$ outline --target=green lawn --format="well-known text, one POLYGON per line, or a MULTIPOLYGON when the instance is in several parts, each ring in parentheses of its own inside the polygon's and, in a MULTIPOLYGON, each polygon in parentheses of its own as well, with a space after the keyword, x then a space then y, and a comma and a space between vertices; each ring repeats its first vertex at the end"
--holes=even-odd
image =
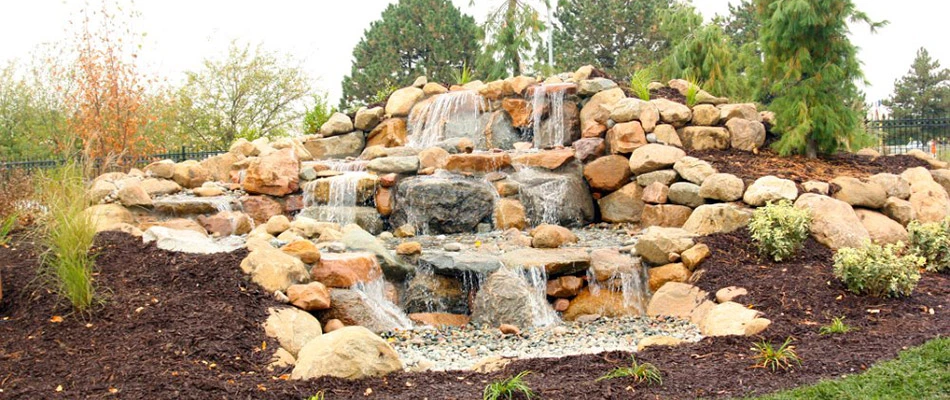
POLYGON ((936 338, 918 347, 912 348, 901 353, 898 359, 877 364, 864 373, 840 379, 821 382, 817 384, 756 398, 757 400, 832 399, 836 400, 851 399, 950 399, 950 338, 936 338))

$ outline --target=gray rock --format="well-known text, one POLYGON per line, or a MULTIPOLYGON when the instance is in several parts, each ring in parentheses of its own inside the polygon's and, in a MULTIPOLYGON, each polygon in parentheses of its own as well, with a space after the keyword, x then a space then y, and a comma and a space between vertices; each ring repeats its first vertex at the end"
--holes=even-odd
POLYGON ((500 269, 490 275, 475 297, 471 322, 475 324, 479 324, 496 327, 502 324, 509 324, 524 329, 532 327, 550 325, 557 320, 556 315, 542 296, 539 296, 520 273, 509 269, 500 269))
POLYGON ((361 153, 365 145, 365 138, 362 132, 357 131, 352 133, 334 136, 327 138, 319 138, 306 141, 303 144, 306 150, 310 152, 314 160, 341 159, 348 157, 358 157, 361 153))
POLYGON ((477 150, 489 150, 493 148, 512 149, 514 143, 521 140, 521 136, 513 126, 511 116, 503 110, 492 112, 484 113, 479 116, 476 122, 477 126, 473 127, 471 121, 464 119, 453 119, 446 121, 444 128, 444 136, 445 140, 467 138, 472 139, 477 150))
POLYGON ((667 170, 662 170, 654 171, 639 175, 635 178, 638 185, 645 187, 655 182, 659 182, 667 186, 671 185, 677 180, 679 176, 675 170, 665 169, 667 170))
POLYGON ((594 201, 582 172, 582 167, 578 162, 573 161, 554 171, 549 171, 536 168, 523 168, 519 171, 511 175, 512 179, 520 184, 520 200, 524 206, 528 222, 532 225, 547 223, 570 227, 576 227, 585 225, 593 221, 595 216, 594 201))
POLYGON ((411 224, 424 233, 451 233, 472 232, 480 222, 490 221, 494 206, 494 189, 484 182, 470 179, 456 178, 447 178, 436 176, 425 176, 401 179, 396 186, 394 210, 390 218, 392 226, 401 226, 407 223, 411 224))
POLYGON ((473 276, 480 276, 484 277, 502 267, 503 265, 500 259, 494 255, 469 252, 428 252, 419 257, 419 269, 431 269, 435 274, 446 275, 461 278, 469 278, 473 276))
POLYGON ((468 305, 468 290, 473 288, 465 288, 459 280, 452 277, 429 273, 417 273, 409 282, 402 302, 404 310, 408 313, 443 313, 466 314, 470 312, 468 305))
POLYGON ((501 261, 505 266, 519 270, 537 268, 542 268, 549 277, 574 274, 585 270, 590 267, 591 258, 586 249, 576 248, 544 249, 524 248, 502 254, 501 261))
POLYGON ((369 162, 366 167, 368 170, 376 172, 380 174, 393 173, 401 174, 414 173, 419 169, 419 158, 416 156, 389 156, 391 157, 376 158, 369 162))
POLYGON ((668 195, 668 200, 670 203, 682 205, 695 208, 705 204, 705 199, 700 194, 701 187, 695 184, 686 182, 675 182, 670 187, 670 191, 668 195))

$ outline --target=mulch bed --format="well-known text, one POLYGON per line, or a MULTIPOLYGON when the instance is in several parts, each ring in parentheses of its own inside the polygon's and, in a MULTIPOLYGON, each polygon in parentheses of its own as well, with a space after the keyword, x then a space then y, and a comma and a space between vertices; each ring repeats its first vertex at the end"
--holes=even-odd
POLYGON ((801 183, 811 180, 815 180, 828 182, 839 176, 850 176, 861 178, 880 173, 888 173, 899 174, 909 168, 916 167, 930 168, 927 162, 908 155, 883 156, 879 157, 862 156, 851 153, 844 153, 812 159, 800 155, 782 156, 765 146, 758 154, 736 150, 713 150, 689 151, 689 155, 707 161, 720 172, 732 174, 746 181, 753 181, 759 177, 771 175, 801 183))
POLYGON ((950 286, 949 276, 926 273, 911 298, 883 300, 852 295, 831 277, 831 252, 810 239, 799 257, 779 265, 759 259, 744 232, 702 238, 714 250, 697 285, 711 292, 732 284, 749 289, 750 295, 737 300, 763 311, 773 322, 763 338, 778 344, 791 335, 804 364, 792 371, 772 373, 755 367, 750 346, 760 338, 731 337, 707 338, 698 343, 671 348, 652 348, 638 354, 638 360, 656 364, 663 373, 663 386, 634 388, 629 380, 593 381, 611 368, 629 364, 630 354, 615 352, 596 355, 514 361, 505 371, 488 374, 461 372, 396 373, 386 377, 352 382, 327 378, 304 382, 280 380, 279 376, 289 371, 267 371, 264 366, 276 343, 265 339, 260 325, 268 306, 275 304, 265 292, 246 282, 238 267, 245 252, 208 256, 167 253, 121 233, 100 235, 99 284, 108 291, 107 301, 89 316, 69 315, 69 310, 35 281, 36 256, 22 239, 15 249, 0 249, 0 272, 4 280, 4 297, 0 311, 0 398, 250 398, 301 399, 325 389, 327 399, 373 398, 384 399, 478 399, 486 383, 529 369, 528 383, 545 399, 720 398, 773 391, 860 372, 879 360, 893 358, 899 350, 950 332, 950 318, 946 317, 950 286), (833 336, 817 335, 818 328, 837 315, 859 331, 833 336), (51 316, 65 316, 62 323, 50 322, 51 316))

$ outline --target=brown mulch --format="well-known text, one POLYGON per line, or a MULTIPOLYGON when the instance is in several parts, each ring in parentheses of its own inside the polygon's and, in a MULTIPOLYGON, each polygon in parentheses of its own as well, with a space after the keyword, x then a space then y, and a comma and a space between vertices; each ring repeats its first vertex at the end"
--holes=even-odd
POLYGON ((526 370, 534 371, 526 380, 544 399, 721 398, 773 391, 861 371, 877 361, 894 357, 899 350, 950 332, 950 318, 946 317, 950 286, 948 275, 925 274, 912 298, 887 300, 853 296, 830 276, 830 251, 810 240, 798 257, 780 265, 761 260, 754 252, 746 233, 735 233, 702 238, 714 250, 697 285, 711 292, 730 285, 746 287, 751 295, 737 300, 762 311, 774 322, 763 337, 777 344, 792 335, 804 365, 791 371, 773 373, 754 368, 750 347, 758 338, 708 338, 696 344, 647 350, 637 355, 638 360, 656 364, 663 373, 663 386, 634 388, 629 380, 593 382, 609 369, 629 363, 629 355, 619 352, 554 359, 519 360, 503 371, 490 374, 462 372, 396 373, 383 378, 352 381, 325 378, 304 382, 279 380, 284 371, 268 372, 263 366, 276 343, 266 341, 259 325, 272 301, 264 291, 246 282, 238 267, 244 252, 207 256, 167 253, 121 233, 102 234, 98 282, 109 294, 106 302, 85 318, 73 314, 35 281, 35 255, 22 240, 15 249, 0 249, 0 272, 4 279, 4 297, 0 312, 0 398, 250 398, 301 399, 325 389, 326 399, 478 399, 486 383, 526 370), (839 336, 818 336, 818 328, 837 315, 860 330, 839 336), (62 323, 49 322, 56 314, 66 318, 62 323), (269 350, 260 351, 265 340, 269 350))
POLYGON ((707 161, 720 172, 732 174, 746 181, 752 181, 762 176, 771 175, 790 180, 800 184, 810 180, 815 180, 829 182, 837 176, 850 176, 862 178, 879 173, 888 173, 899 174, 908 168, 917 167, 931 168, 927 162, 908 155, 883 156, 879 157, 860 156, 852 153, 844 153, 812 159, 800 155, 780 156, 771 149, 765 148, 757 154, 736 150, 712 150, 690 151, 689 155, 707 161))

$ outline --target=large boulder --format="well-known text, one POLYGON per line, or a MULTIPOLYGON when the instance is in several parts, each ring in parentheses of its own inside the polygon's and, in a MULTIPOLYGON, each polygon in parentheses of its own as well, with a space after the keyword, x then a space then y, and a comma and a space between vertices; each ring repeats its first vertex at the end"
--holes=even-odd
POLYGON ((911 189, 912 193, 909 200, 913 207, 916 214, 916 218, 922 222, 939 222, 946 218, 950 213, 950 197, 945 189, 939 184, 933 181, 912 184, 911 189))
POLYGON ((294 284, 310 282, 310 275, 301 260, 274 248, 261 248, 253 251, 241 262, 241 268, 244 273, 251 275, 251 279, 269 292, 283 291, 294 284))
POLYGON ((692 124, 699 126, 714 126, 718 124, 720 117, 720 110, 714 106, 709 104, 700 104, 693 107, 692 112, 692 124))
POLYGON ((705 204, 705 199, 700 194, 701 186, 687 182, 677 182, 670 185, 670 190, 668 194, 668 202, 675 204, 682 205, 694 208, 705 204))
POLYGON ((340 241, 346 245, 348 249, 368 252, 374 254, 382 266, 383 271, 386 277, 390 279, 400 281, 404 280, 411 271, 411 267, 403 263, 393 256, 382 241, 366 230, 357 224, 349 224, 342 229, 343 234, 340 241))
POLYGON ((745 186, 743 181, 734 175, 722 173, 717 173, 707 177, 703 182, 700 188, 700 196, 707 199, 729 202, 741 199, 744 193, 745 186))
POLYGON ((386 103, 385 113, 393 117, 407 117, 415 103, 419 101, 424 95, 424 91, 421 89, 413 87, 406 87, 397 90, 391 94, 386 103))
POLYGON ((201 161, 200 164, 206 168, 209 173, 209 180, 220 182, 227 182, 231 180, 231 172, 235 164, 245 159, 245 157, 241 155, 229 152, 228 153, 220 154, 201 161))
POLYGON ((182 188, 175 182, 171 180, 151 178, 146 178, 138 184, 152 197, 163 195, 168 195, 180 192, 182 188))
POLYGON ((388 157, 377 158, 369 162, 366 167, 368 170, 373 171, 379 174, 393 173, 402 174, 413 174, 419 169, 420 161, 419 157, 415 156, 392 156, 388 157))
POLYGON ((612 192, 622 187, 629 182, 631 174, 627 158, 619 155, 613 155, 599 158, 588 164, 584 167, 584 175, 591 188, 599 191, 612 192))
POLYGON ((718 304, 708 310, 704 319, 698 324, 703 335, 708 336, 727 336, 731 335, 746 336, 750 336, 758 334, 770 325, 771 321, 761 317, 761 312, 731 301, 718 304))
POLYGON ((330 296, 329 291, 326 286, 319 282, 309 282, 311 283, 300 285, 293 285, 288 288, 286 293, 289 299, 290 303, 302 310, 307 311, 313 311, 322 310, 330 308, 330 296))
POLYGON ((876 184, 883 188, 888 197, 894 197, 899 199, 906 200, 910 197, 911 193, 910 184, 905 179, 898 175, 887 173, 881 173, 870 176, 867 181, 870 183, 876 184))
POLYGON ((727 129, 718 127, 696 126, 691 126, 681 129, 678 133, 684 147, 693 150, 704 150, 711 149, 724 150, 730 148, 730 134, 727 129))
POLYGON ((581 132, 583 137, 592 137, 601 136, 598 132, 604 132, 606 129, 605 125, 610 115, 610 111, 617 102, 626 97, 621 88, 614 88, 594 94, 581 110, 580 115, 581 132))
POLYGON ((352 120, 345 114, 339 112, 335 112, 330 117, 319 129, 320 134, 326 137, 347 133, 348 133, 354 130, 354 126, 352 120))
POLYGON ((587 315, 597 315, 605 317, 614 318, 633 316, 639 316, 641 313, 636 302, 625 300, 625 294, 618 291, 603 289, 593 291, 588 288, 584 288, 575 298, 571 299, 568 309, 564 311, 563 319, 567 321, 573 321, 582 316, 587 315))
POLYGON ((330 288, 330 308, 316 312, 317 317, 322 321, 337 319, 347 326, 359 325, 376 333, 411 328, 411 321, 392 303, 384 298, 383 290, 366 290, 330 288))
POLYGON ((911 221, 916 219, 916 211, 914 208, 913 204, 906 200, 903 200, 896 197, 889 197, 882 210, 885 215, 901 224, 901 225, 906 227, 911 221))
POLYGON ((316 138, 305 141, 303 144, 305 148, 312 156, 314 160, 342 159, 348 157, 359 157, 365 146, 365 138, 362 132, 357 131, 352 133, 334 136, 326 138, 316 138))
POLYGON ((126 207, 151 207, 153 203, 151 198, 144 188, 139 185, 127 185, 118 190, 117 197, 121 204, 126 207))
POLYGON ((185 188, 195 188, 200 186, 211 178, 210 171, 197 161, 193 160, 188 160, 175 165, 172 178, 176 183, 185 188))
POLYGON ((687 106, 680 103, 674 102, 667 99, 660 98, 649 101, 658 109, 662 121, 675 127, 681 127, 686 125, 691 120, 692 114, 691 110, 687 106))
POLYGON ((601 77, 596 78, 580 80, 578 87, 578 94, 582 96, 590 96, 605 90, 616 88, 618 87, 617 83, 609 79, 601 77))
POLYGON ((320 336, 310 342, 301 349, 291 376, 294 379, 311 379, 326 376, 348 379, 358 379, 382 376, 402 370, 403 366, 396 351, 384 340, 365 328, 357 326, 348 326, 320 336))
POLYGON ((452 276, 458 278, 469 278, 476 275, 485 276, 503 267, 501 259, 496 256, 489 254, 473 252, 450 252, 435 251, 431 252, 427 252, 420 257, 419 262, 419 270, 429 270, 437 274, 452 276))
POLYGON ((594 201, 586 181, 583 176, 582 169, 578 162, 574 161, 565 165, 556 171, 551 171, 535 168, 523 168, 519 171, 511 175, 512 179, 520 184, 520 200, 524 206, 529 223, 533 225, 544 223, 555 224, 568 227, 576 227, 585 225, 593 221, 595 216, 594 201))
POLYGON ((880 213, 874 211, 863 209, 856 209, 855 212, 864 227, 868 232, 872 241, 880 244, 901 242, 908 243, 908 231, 898 222, 880 213))
POLYGON ((657 205, 646 205, 641 215, 641 225, 645 227, 653 226, 670 227, 674 227, 678 228, 683 226, 689 219, 693 211, 690 207, 672 204, 661 204, 657 205))
POLYGON ((637 148, 647 144, 646 134, 639 121, 632 121, 630 122, 618 123, 608 130, 606 137, 609 152, 612 154, 628 154, 637 148))
POLYGON ((407 142, 407 123, 405 119, 401 118, 391 118, 383 121, 374 127, 367 137, 366 144, 367 147, 374 146, 393 147, 404 146, 407 142))
POLYGON ((668 282, 663 285, 653 294, 647 307, 647 315, 652 317, 665 316, 687 319, 697 324, 705 318, 706 313, 716 304, 709 299, 708 293, 692 285, 678 282, 668 282))
POLYGON ((683 150, 676 147, 657 144, 648 144, 634 150, 631 155, 629 165, 632 172, 637 175, 658 170, 671 168, 678 161, 687 155, 683 150))
POLYGON ((100 232, 110 230, 117 225, 126 224, 130 224, 134 222, 134 218, 129 210, 122 206, 117 204, 105 204, 101 205, 95 205, 88 208, 83 211, 84 216, 89 218, 96 228, 96 232, 100 232))
POLYGON ((659 112, 654 104, 637 98, 626 98, 620 100, 614 104, 610 114, 610 119, 618 123, 630 122, 635 120, 639 121, 644 130, 648 132, 652 131, 660 117, 659 112))
POLYGON ((590 265, 591 258, 585 249, 577 248, 551 249, 524 248, 502 254, 501 260, 504 265, 510 268, 518 270, 542 269, 546 275, 551 277, 572 274, 586 270, 590 265))
POLYGON ((743 103, 741 104, 725 104, 717 106, 720 111, 720 122, 725 123, 734 118, 746 119, 747 120, 762 122, 762 117, 758 111, 754 103, 743 103))
POLYGON ((277 339, 281 347, 296 357, 301 349, 312 340, 322 335, 322 329, 319 320, 306 311, 295 308, 283 307, 285 308, 268 308, 268 317, 264 324, 265 334, 269 337, 277 339))
POLYGON ((528 283, 518 270, 511 269, 500 269, 489 276, 476 295, 473 307, 471 323, 496 327, 502 324, 514 325, 522 329, 538 326, 545 326, 554 323, 557 318, 552 307, 528 283))
POLYGON ((725 123, 731 137, 731 146, 736 149, 747 151, 754 151, 761 147, 764 143, 766 138, 766 131, 762 122, 738 118, 734 118, 725 123))
POLYGON ((527 225, 525 208, 519 200, 511 198, 502 198, 497 201, 495 206, 494 219, 497 229, 504 230, 512 228, 523 230, 527 225))
POLYGON ((196 254, 206 254, 225 253, 233 251, 243 247, 243 239, 233 237, 217 240, 212 239, 203 233, 188 229, 172 229, 160 226, 152 226, 142 234, 143 242, 147 243, 156 242, 156 246, 161 249, 169 251, 196 254))
POLYGON ((602 220, 606 222, 618 223, 625 222, 639 222, 645 205, 642 199, 643 190, 636 181, 626 185, 622 188, 598 200, 598 204, 600 211, 602 220))
POLYGON ((706 178, 718 172, 707 162, 698 158, 687 156, 679 160, 673 165, 673 169, 684 179, 697 185, 701 185, 706 178))
POLYGON ((251 160, 247 170, 246 176, 242 184, 244 190, 249 193, 256 194, 264 194, 281 197, 297 191, 299 180, 299 161, 291 148, 286 148, 251 160))
POLYGON ((860 247, 865 243, 870 240, 870 236, 855 213, 853 208, 846 202, 822 195, 807 193, 800 196, 794 203, 796 208, 808 210, 812 221, 810 227, 811 233, 817 241, 835 250, 845 247, 860 247))
POLYGON ((385 113, 384 107, 376 107, 370 108, 362 107, 357 112, 355 116, 354 128, 363 131, 371 131, 383 120, 385 113))
POLYGON ((884 206, 887 198, 887 194, 882 186, 872 182, 865 182, 853 177, 844 176, 833 179, 831 183, 838 186, 839 190, 833 194, 834 198, 845 202, 856 207, 865 207, 874 209, 878 209, 884 206))
POLYGON ((687 269, 683 263, 672 263, 661 266, 648 269, 648 282, 651 293, 656 291, 667 283, 674 282, 685 282, 690 278, 691 274, 688 268, 687 269))
POLYGON ((713 204, 701 205, 695 209, 684 224, 682 228, 691 233, 698 235, 707 235, 715 233, 725 233, 734 231, 747 226, 752 215, 752 211, 735 203, 719 203, 713 204))
POLYGON ((678 254, 690 248, 694 245, 694 235, 683 229, 677 228, 655 227, 649 227, 643 231, 635 246, 637 253, 647 262, 654 265, 664 265, 670 262, 670 254, 678 254))
POLYGON ((452 277, 431 273, 418 273, 408 282, 403 301, 403 307, 407 313, 442 313, 465 314, 469 312, 468 300, 469 288, 464 288, 459 279, 452 277))
POLYGON ((393 226, 401 226, 409 222, 422 232, 439 233, 452 233, 471 232, 481 222, 490 220, 494 207, 494 198, 493 189, 485 183, 473 180, 431 177, 413 177, 400 180, 397 185, 395 203, 391 220, 393 226))
POLYGON ((382 270, 375 256, 369 253, 327 253, 321 255, 320 260, 311 270, 310 276, 314 281, 318 281, 331 288, 349 288, 359 284, 366 284, 382 277, 382 270))
POLYGON ((758 207, 763 206, 770 202, 776 202, 783 199, 793 201, 798 197, 798 189, 793 181, 769 175, 758 179, 747 188, 743 196, 743 201, 747 204, 758 207))

